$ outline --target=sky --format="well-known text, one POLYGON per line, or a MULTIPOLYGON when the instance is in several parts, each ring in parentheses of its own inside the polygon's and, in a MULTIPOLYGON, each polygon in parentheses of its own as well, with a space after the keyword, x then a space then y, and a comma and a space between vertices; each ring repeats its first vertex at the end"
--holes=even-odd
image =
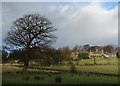
MULTIPOLYGON (((2 15, 2 21, 0 21, 1 24, 2 22, 2 26, 0 25, 2 29, 0 32, 0 36, 2 40, 6 38, 7 33, 10 29, 12 25, 13 21, 22 16, 25 14, 34 13, 39 13, 43 16, 47 18, 52 22, 54 27, 57 28, 57 31, 53 33, 57 36, 57 39, 55 43, 53 43, 53 47, 58 48, 65 46, 73 47, 76 45, 83 45, 87 44, 94 45, 108 45, 106 44, 118 45, 118 2, 103 2, 99 0, 99 2, 55 2, 2 2, 2 11, 0 15, 1 17, 2 15)), ((1 7, 1 2, 0 5, 1 7)))

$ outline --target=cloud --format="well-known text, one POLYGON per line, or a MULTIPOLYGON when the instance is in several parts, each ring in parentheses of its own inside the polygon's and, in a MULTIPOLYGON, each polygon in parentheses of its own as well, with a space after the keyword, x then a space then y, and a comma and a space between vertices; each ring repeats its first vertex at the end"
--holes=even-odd
MULTIPOLYGON (((117 18, 118 20, 117 14, 118 16, 117 10, 117 6, 116 8, 111 10, 107 10, 103 8, 97 4, 93 4, 93 3, 85 7, 83 7, 67 6, 61 7, 61 9, 59 9, 60 10, 59 13, 57 12, 60 16, 60 14, 64 15, 62 19, 63 19, 63 21, 58 23, 59 28, 61 28, 62 37, 61 35, 60 38, 61 40, 58 41, 58 45, 60 43, 63 45, 67 45, 72 46, 76 44, 84 44, 88 43, 98 45, 113 44, 117 44, 118 32, 118 23, 117 18), (65 10, 64 13, 62 10, 66 9, 65 10)), ((57 11, 58 9, 57 7, 56 9, 57 11)), ((58 34, 60 34, 59 32, 58 34)))
POLYGON ((0 1, 0 48, 1 50, 2 42, 2 3, 0 1))
POLYGON ((53 45, 56 47, 60 47, 68 45, 68 46, 72 47, 77 44, 80 45, 86 44, 88 43, 92 45, 98 45, 113 44, 117 45, 118 31, 118 20, 117 22, 118 16, 118 8, 117 6, 113 9, 108 10, 103 7, 98 3, 86 3, 82 2, 70 3, 51 3, 53 2, 46 3, 42 2, 40 3, 3 3, 3 38, 5 38, 7 32, 12 24, 12 20, 13 21, 17 18, 18 18, 24 14, 38 12, 42 15, 46 17, 50 20, 51 20, 54 26, 58 29, 55 33, 55 36, 56 34, 58 38, 55 44, 53 45))
POLYGON ((118 2, 120 0, 0 0, 3 2, 118 2))

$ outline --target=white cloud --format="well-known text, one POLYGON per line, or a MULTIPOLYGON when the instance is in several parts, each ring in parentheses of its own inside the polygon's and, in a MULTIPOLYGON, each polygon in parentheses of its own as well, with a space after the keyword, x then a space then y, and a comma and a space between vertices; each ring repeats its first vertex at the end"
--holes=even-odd
MULTIPOLYGON (((2 17, 4 18, 3 23, 4 23, 3 25, 4 31, 2 32, 6 33, 6 30, 4 30, 9 28, 12 23, 11 22, 18 17, 24 14, 34 12, 38 12, 51 20, 56 28, 58 28, 58 31, 54 33, 56 34, 58 38, 56 44, 55 42, 55 47, 61 47, 67 45, 72 47, 73 46, 76 44, 87 44, 87 43, 99 45, 110 44, 117 44, 118 30, 118 20, 117 22, 118 16, 117 7, 113 9, 109 10, 104 9, 106 8, 101 7, 99 3, 93 3, 85 5, 81 5, 81 3, 63 3, 64 5, 61 3, 57 3, 59 5, 56 5, 56 3, 13 3, 5 3, 3 7, 4 10, 3 11, 4 16, 2 17)), ((5 37, 5 35, 3 34, 4 36, 2 37, 5 37)))
MULTIPOLYGON (((116 8, 111 10, 107 10, 103 8, 102 8, 97 4, 91 4, 83 8, 79 7, 79 9, 77 6, 77 8, 73 6, 67 6, 67 10, 64 12, 57 13, 60 14, 64 15, 62 19, 63 19, 63 21, 58 23, 58 22, 56 23, 60 24, 59 28, 61 28, 61 30, 62 36, 60 38, 62 39, 63 37, 62 44, 65 45, 75 45, 75 43, 78 44, 90 43, 91 44, 103 44, 103 45, 108 43, 109 44, 117 44, 118 34, 118 20, 117 14, 118 16, 117 10, 117 6, 116 8), (64 27, 61 27, 62 26, 64 27)), ((61 10, 66 9, 66 7, 62 7, 64 8, 58 9, 61 10)), ((58 41, 58 44, 62 42, 60 41, 58 41)))
POLYGON ((0 1, 0 48, 1 50, 2 42, 2 3, 0 1))

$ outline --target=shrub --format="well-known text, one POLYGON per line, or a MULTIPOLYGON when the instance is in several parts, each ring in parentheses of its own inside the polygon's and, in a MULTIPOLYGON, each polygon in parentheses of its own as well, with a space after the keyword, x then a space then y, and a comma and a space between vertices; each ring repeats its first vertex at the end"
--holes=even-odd
POLYGON ((43 76, 35 76, 34 79, 38 80, 42 80, 46 78, 43 76))
POLYGON ((16 73, 21 73, 18 71, 16 71, 16 73))
POLYGON ((82 58, 82 53, 79 52, 78 55, 78 57, 80 60, 84 58, 82 58))
POLYGON ((51 77, 52 75, 53 74, 49 74, 47 75, 51 77))
POLYGON ((76 67, 74 66, 76 65, 71 65, 70 70, 72 73, 76 73, 77 71, 76 67))
POLYGON ((88 53, 84 53, 82 54, 83 58, 84 59, 89 59, 89 54, 88 53))
POLYGON ((66 64, 71 65, 74 63, 71 61, 70 61, 66 64))
POLYGON ((89 59, 89 54, 88 53, 80 52, 78 53, 78 57, 81 61, 81 59, 89 59))
POLYGON ((62 80, 61 76, 56 76, 55 81, 57 83, 61 83, 62 81, 62 80))
POLYGON ((94 57, 94 65, 97 65, 96 59, 94 57))
POLYGON ((120 52, 117 52, 116 55, 117 58, 120 58, 120 52))
POLYGON ((27 76, 23 76, 22 79, 23 80, 29 80, 30 78, 30 77, 26 75, 27 76))

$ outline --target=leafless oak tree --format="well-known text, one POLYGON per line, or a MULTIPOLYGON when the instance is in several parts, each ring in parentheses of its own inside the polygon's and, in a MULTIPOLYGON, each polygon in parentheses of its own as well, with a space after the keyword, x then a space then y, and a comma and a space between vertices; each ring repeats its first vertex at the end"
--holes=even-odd
POLYGON ((30 52, 28 51, 32 48, 37 47, 42 47, 50 45, 54 40, 56 38, 53 34, 52 32, 56 30, 53 26, 51 22, 46 18, 42 16, 39 14, 27 14, 29 15, 24 15, 24 16, 17 19, 13 23, 13 25, 10 31, 9 31, 5 40, 6 44, 8 44, 18 48, 22 48, 26 51, 26 55, 24 59, 24 61, 23 74, 27 77, 25 78, 29 77, 27 75, 28 71, 27 71, 29 64, 29 58, 30 52))

